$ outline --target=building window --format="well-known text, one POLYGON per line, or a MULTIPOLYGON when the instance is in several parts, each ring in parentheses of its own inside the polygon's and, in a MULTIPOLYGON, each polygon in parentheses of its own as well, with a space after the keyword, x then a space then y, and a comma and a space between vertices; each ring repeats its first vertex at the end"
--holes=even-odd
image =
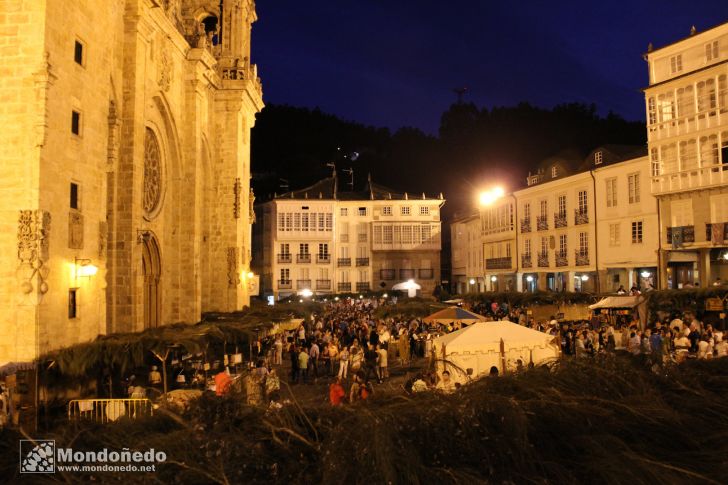
POLYGON ((75 319, 77 316, 77 289, 69 289, 68 300, 68 319, 75 319))
POLYGON ((567 250, 567 234, 563 234, 559 236, 559 249, 561 254, 566 254, 567 250))
POLYGON ((548 238, 544 237, 542 237, 541 240, 541 253, 543 254, 547 254, 548 250, 548 238))
POLYGON ((640 180, 639 173, 636 173, 628 175, 628 184, 629 204, 640 203, 640 180))
POLYGON ((613 224, 609 224, 609 245, 613 247, 619 246, 620 242, 620 223, 615 223, 613 224))
POLYGON ((532 256, 531 255, 531 241, 530 239, 526 239, 524 242, 524 254, 528 257, 532 256))
POLYGON ((391 216, 392 214, 392 207, 390 206, 384 206, 382 209, 382 214, 386 216, 391 216))
POLYGON ((383 226, 383 244, 393 244, 393 226, 389 225, 385 225, 387 226, 383 226))
POLYGON ((588 204, 587 191, 583 190, 578 192, 578 207, 579 213, 584 214, 586 214, 588 210, 588 204))
POLYGON ((366 216, 367 214, 367 208, 365 207, 359 207, 358 210, 358 215, 361 216, 366 216))
POLYGON ((566 196, 561 194, 558 198, 558 213, 560 217, 565 217, 567 212, 566 207, 566 196))
POLYGON ((617 178, 611 178, 606 180, 606 203, 607 207, 615 207, 617 204, 617 178))
POLYGON ((75 40, 74 53, 74 61, 81 66, 85 66, 84 59, 84 45, 80 40, 75 40))
POLYGON ((70 183, 70 208, 79 210, 79 186, 75 183, 70 183))
POLYGON ((654 125, 657 121, 657 112, 655 98, 651 96, 648 100, 648 125, 654 125))
POLYGON ((641 244, 643 241, 643 221, 636 221, 632 223, 632 244, 641 244))
POLYGON ((410 215, 411 211, 411 210, 410 206, 401 206, 400 211, 401 215, 410 215))
POLYGON ((548 204, 546 200, 541 200, 540 203, 540 214, 543 218, 547 217, 548 204))
POLYGON ((709 62, 718 58, 719 56, 719 48, 718 41, 716 40, 705 45, 705 52, 706 62, 709 62))
POLYGON ((531 215, 530 210, 530 203, 525 203, 523 207, 524 213, 524 219, 526 220, 530 220, 531 215))
POLYGON ((333 214, 331 213, 326 213, 325 216, 325 228, 326 232, 332 232, 333 228, 333 214))
POLYGON ((308 255, 309 253, 309 247, 308 243, 301 243, 303 244, 299 244, 299 254, 303 256, 304 255, 308 255))
POLYGON ((81 116, 80 112, 73 110, 72 113, 71 126, 71 130, 73 134, 78 135, 80 136, 81 132, 81 116))
POLYGON ((340 209, 340 216, 346 217, 347 215, 348 217, 348 209, 345 207, 341 208, 340 209))
POLYGON ((588 233, 586 232, 580 232, 579 237, 579 252, 583 255, 588 254, 588 233))
POLYGON ((290 246, 288 243, 284 243, 280 245, 280 249, 281 255, 289 255, 290 253, 290 246))
POLYGON ((670 57, 670 65, 671 73, 674 74, 678 72, 682 71, 682 58, 681 54, 679 54, 674 56, 670 57))
POLYGON ((280 270, 280 279, 282 282, 286 282, 290 281, 290 269, 286 268, 284 268, 280 270))
MULTIPOLYGON (((597 165, 601 164, 603 160, 603 156, 602 151, 598 151, 594 153, 594 161, 595 165, 597 165)), ((653 100, 653 104, 654 103, 654 99, 653 98, 649 98, 653 100)))
POLYGON ((329 255, 328 248, 328 244, 324 243, 322 243, 318 245, 318 254, 319 258, 324 259, 328 258, 328 253, 329 255))
POLYGON ((430 207, 428 206, 421 206, 420 209, 420 215, 429 215, 430 213, 430 207))
POLYGON ((659 150, 656 148, 652 148, 650 151, 650 156, 652 177, 659 176, 661 172, 661 168, 659 156, 659 150))
POLYGON ((556 178, 558 175, 558 167, 556 166, 552 166, 551 169, 551 174, 552 178, 556 178))

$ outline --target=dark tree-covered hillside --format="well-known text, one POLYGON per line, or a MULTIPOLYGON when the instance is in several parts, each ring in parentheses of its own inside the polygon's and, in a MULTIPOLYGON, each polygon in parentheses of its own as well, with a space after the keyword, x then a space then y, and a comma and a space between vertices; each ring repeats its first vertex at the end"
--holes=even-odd
POLYGON ((564 104, 548 110, 523 103, 513 107, 480 108, 471 103, 454 104, 442 115, 438 137, 432 136, 414 128, 402 128, 393 133, 389 129, 366 126, 323 113, 319 110, 269 104, 259 115, 252 136, 252 157, 253 185, 260 200, 265 200, 274 193, 286 191, 286 179, 290 188, 300 188, 330 174, 327 163, 335 162, 342 180, 350 178, 340 171, 353 167, 356 189, 365 185, 368 172, 379 183, 413 193, 443 193, 448 202, 445 215, 467 207, 480 189, 497 183, 512 189, 523 185, 527 174, 543 159, 566 149, 575 150, 584 156, 595 147, 608 143, 640 145, 646 143, 644 122, 629 122, 616 115, 599 116, 595 106, 576 103, 564 104))

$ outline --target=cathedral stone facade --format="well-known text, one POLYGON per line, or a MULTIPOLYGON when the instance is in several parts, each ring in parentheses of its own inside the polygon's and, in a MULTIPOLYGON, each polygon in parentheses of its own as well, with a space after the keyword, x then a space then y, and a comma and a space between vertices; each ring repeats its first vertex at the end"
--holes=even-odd
POLYGON ((249 303, 249 276, 253 195, 250 190, 250 130, 262 105, 262 90, 255 66, 250 61, 251 24, 256 20, 254 0, 0 0, 0 234, 0 362, 29 361, 48 350, 95 338, 99 334, 135 331, 170 323, 198 321, 203 311, 236 311, 249 303))

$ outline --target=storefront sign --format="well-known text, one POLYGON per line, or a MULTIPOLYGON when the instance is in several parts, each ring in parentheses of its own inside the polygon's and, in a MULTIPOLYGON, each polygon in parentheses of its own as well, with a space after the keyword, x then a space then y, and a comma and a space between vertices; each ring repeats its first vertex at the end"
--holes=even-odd
POLYGON ((720 311, 724 310, 724 301, 720 298, 707 298, 705 301, 705 307, 706 311, 720 311))

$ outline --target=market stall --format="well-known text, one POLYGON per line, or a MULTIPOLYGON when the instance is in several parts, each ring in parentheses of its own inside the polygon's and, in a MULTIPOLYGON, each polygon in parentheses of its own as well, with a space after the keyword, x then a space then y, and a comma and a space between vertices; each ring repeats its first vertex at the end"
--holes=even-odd
POLYGON ((589 310, 608 316, 610 323, 614 325, 618 316, 630 316, 635 313, 638 313, 641 329, 645 328, 647 321, 647 300, 644 296, 638 295, 636 296, 612 296, 606 297, 594 304, 589 306, 589 310))
POLYGON ((429 323, 435 323, 444 325, 452 323, 458 323, 468 325, 478 322, 482 322, 487 319, 483 316, 459 307, 449 307, 438 311, 424 318, 424 322, 429 323))

